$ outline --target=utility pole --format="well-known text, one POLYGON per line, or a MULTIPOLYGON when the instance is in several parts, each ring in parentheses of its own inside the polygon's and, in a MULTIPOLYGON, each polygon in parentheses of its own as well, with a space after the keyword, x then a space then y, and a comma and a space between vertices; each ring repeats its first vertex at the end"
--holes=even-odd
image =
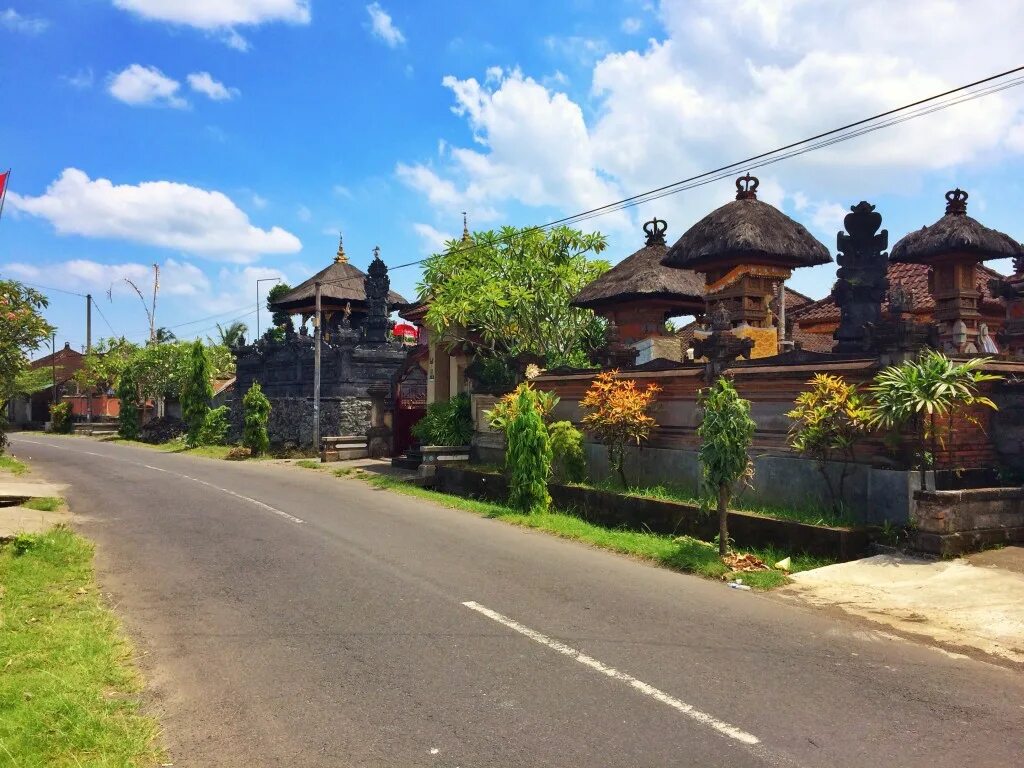
MULTIPOLYGON (((52 380, 52 401, 55 406, 57 402, 57 380, 56 373, 55 340, 56 333, 53 333, 51 340, 51 358, 52 380)), ((52 413, 51 415, 51 421, 52 419, 52 413)))
POLYGON ((313 447, 319 454, 320 444, 320 396, 321 374, 321 342, 322 338, 321 293, 322 286, 320 282, 315 282, 315 327, 314 380, 313 403, 313 447))
MULTIPOLYGON (((86 356, 91 352, 91 315, 92 299, 91 294, 86 294, 87 309, 86 316, 86 356)), ((86 391, 86 410, 87 422, 91 422, 92 416, 92 399, 91 387, 86 391)))
POLYGON ((156 308, 159 285, 159 265, 155 263, 153 264, 154 272, 153 297, 152 302, 151 331, 151 339, 155 341, 156 339, 155 325, 156 321, 156 308))

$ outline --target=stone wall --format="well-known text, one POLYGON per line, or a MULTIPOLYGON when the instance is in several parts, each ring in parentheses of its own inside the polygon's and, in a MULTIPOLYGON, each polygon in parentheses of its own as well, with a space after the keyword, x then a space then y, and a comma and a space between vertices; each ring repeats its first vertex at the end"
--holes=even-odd
POLYGON ((915 495, 913 546, 919 550, 944 556, 953 556, 991 546, 1024 543, 1024 488, 990 488, 959 491, 918 491, 915 495))
MULTIPOLYGON (((268 431, 271 444, 275 446, 312 446, 313 426, 313 398, 295 397, 270 397, 271 411, 268 424, 268 431)), ((321 436, 366 435, 370 425, 371 404, 369 398, 347 397, 321 398, 320 427, 321 436)), ((231 401, 232 439, 239 439, 242 432, 243 417, 240 398, 231 401)))

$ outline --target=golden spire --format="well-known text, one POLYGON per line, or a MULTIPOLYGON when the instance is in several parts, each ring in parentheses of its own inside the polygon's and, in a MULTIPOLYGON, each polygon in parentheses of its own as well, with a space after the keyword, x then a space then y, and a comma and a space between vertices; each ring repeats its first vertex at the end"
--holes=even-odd
POLYGON ((468 229, 467 214, 464 210, 463 212, 464 226, 461 241, 463 243, 471 242, 472 238, 468 229))
POLYGON ((337 263, 347 263, 348 259, 343 247, 343 238, 340 232, 339 234, 339 243, 337 252, 334 260, 336 264, 337 263))

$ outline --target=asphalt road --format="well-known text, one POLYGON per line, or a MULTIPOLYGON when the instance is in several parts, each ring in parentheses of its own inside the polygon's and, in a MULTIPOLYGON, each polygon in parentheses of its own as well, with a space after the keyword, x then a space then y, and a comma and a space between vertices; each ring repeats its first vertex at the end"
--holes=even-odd
POLYGON ((1024 680, 1018 672, 881 635, 859 624, 768 596, 739 591, 555 538, 369 487, 361 482, 293 468, 206 460, 74 438, 13 435, 14 448, 52 480, 69 484, 68 499, 82 532, 96 541, 100 578, 135 639, 175 766, 544 766, 575 767, 616 766, 1024 766, 1024 680))

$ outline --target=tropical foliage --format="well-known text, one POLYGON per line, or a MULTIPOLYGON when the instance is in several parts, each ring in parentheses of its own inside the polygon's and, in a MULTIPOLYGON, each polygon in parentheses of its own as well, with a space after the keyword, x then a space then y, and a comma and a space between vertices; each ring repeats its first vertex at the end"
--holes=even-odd
POLYGON ((196 340, 190 347, 185 362, 185 369, 181 389, 181 402, 183 419, 187 425, 186 444, 192 447, 200 443, 200 432, 203 428, 213 395, 213 390, 210 380, 210 365, 202 341, 196 340))
POLYGON ((291 286, 283 282, 279 282, 272 286, 268 292, 266 300, 266 306, 268 311, 272 312, 272 326, 276 328, 292 326, 292 318, 290 313, 281 311, 275 311, 272 305, 291 290, 291 286))
POLYGON ((538 513, 547 511, 550 505, 547 483, 551 471, 552 451, 547 429, 536 405, 537 393, 529 388, 519 388, 517 396, 516 413, 507 430, 508 445, 506 462, 510 472, 510 486, 509 502, 511 506, 527 513, 538 513))
POLYGON ((463 393, 444 401, 439 401, 428 405, 425 414, 412 429, 412 433, 422 444, 431 445, 462 446, 469 443, 473 433, 470 399, 468 395, 463 393))
POLYGON ((53 327, 42 317, 42 312, 48 305, 46 296, 16 281, 0 280, 0 454, 6 445, 4 413, 8 399, 17 394, 24 372, 28 369, 29 353, 37 349, 53 333, 53 327))
POLYGON ((494 406, 484 414, 491 429, 507 434, 508 429, 518 413, 519 395, 524 389, 532 393, 531 402, 541 416, 544 423, 549 423, 553 410, 560 400, 553 392, 536 391, 529 382, 524 382, 518 386, 516 390, 503 396, 494 406))
POLYGON ((72 430, 72 420, 71 403, 64 401, 52 405, 50 409, 51 423, 52 431, 59 434, 69 434, 72 430))
POLYGON ((447 242, 444 252, 428 257, 418 289, 420 298, 430 302, 425 322, 449 344, 471 342, 481 355, 507 359, 525 352, 542 356, 550 366, 580 361, 584 351, 601 342, 603 325, 592 311, 572 307, 570 302, 581 289, 609 268, 607 261, 588 258, 604 250, 607 240, 600 233, 587 234, 564 226, 545 231, 536 227, 518 228, 506 226, 498 231, 476 232, 471 240, 447 242))
POLYGON ((230 429, 229 412, 228 406, 220 406, 206 411, 203 423, 197 435, 197 443, 204 446, 223 445, 227 443, 227 436, 230 429))
POLYGON ((985 373, 981 370, 991 358, 972 358, 965 361, 953 361, 940 352, 930 350, 919 359, 886 368, 878 374, 869 389, 873 399, 867 410, 867 421, 871 426, 888 431, 892 439, 898 440, 901 431, 909 427, 914 435, 913 451, 916 463, 921 472, 921 484, 924 489, 926 468, 933 465, 938 449, 946 447, 946 437, 952 439, 957 414, 972 424, 978 421, 969 409, 977 406, 996 409, 995 402, 979 393, 979 384, 1000 379, 998 375, 985 373))
POLYGON ((214 343, 230 348, 241 345, 248 330, 248 326, 244 322, 237 321, 224 326, 218 323, 216 325, 218 337, 214 343))
POLYGON ((734 484, 741 480, 749 480, 753 475, 753 466, 747 453, 753 438, 755 424, 750 415, 750 402, 741 398, 730 380, 724 376, 717 379, 708 389, 701 390, 699 403, 702 409, 702 421, 696 432, 701 440, 698 456, 705 484, 717 494, 717 509, 719 520, 719 555, 726 556, 729 548, 728 521, 728 506, 734 484))
POLYGON ((580 406, 589 411, 582 419, 583 426, 606 446, 611 467, 618 474, 623 486, 627 485, 624 468, 626 446, 632 444, 639 445, 648 438, 656 423, 650 412, 655 404, 655 398, 661 388, 654 384, 641 388, 634 379, 618 379, 618 370, 613 370, 598 374, 580 402, 580 406))
POLYGON ((866 402, 856 387, 841 377, 829 374, 817 374, 809 383, 811 388, 800 394, 794 402, 794 408, 786 415, 794 421, 789 432, 789 443, 796 452, 817 462, 829 490, 833 509, 842 503, 849 466, 854 459, 856 445, 868 432, 866 402), (829 462, 840 462, 838 485, 834 486, 829 462))
POLYGON ((138 440, 140 434, 142 401, 140 400, 138 386, 134 378, 135 368, 126 368, 120 375, 117 383, 116 394, 120 402, 120 408, 118 420, 119 425, 118 430, 119 436, 124 439, 138 440))
POLYGON ((268 422, 271 410, 271 403, 262 390, 258 382, 254 382, 243 398, 244 423, 242 444, 251 451, 251 455, 263 455, 269 448, 268 422))
POLYGON ((548 433, 551 441, 552 457, 552 476, 558 482, 579 483, 584 481, 586 476, 586 466, 583 445, 583 433, 579 430, 569 421, 559 421, 548 425, 548 433))

